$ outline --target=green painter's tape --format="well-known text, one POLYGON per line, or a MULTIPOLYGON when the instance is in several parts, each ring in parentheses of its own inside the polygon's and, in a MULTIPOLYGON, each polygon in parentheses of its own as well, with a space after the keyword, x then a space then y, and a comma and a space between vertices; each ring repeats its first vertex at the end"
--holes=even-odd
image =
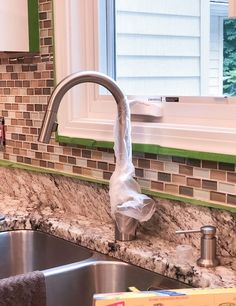
MULTIPOLYGON (((21 163, 17 163, 9 161, 4 160, 0 160, 0 167, 6 167, 25 170, 40 173, 51 174, 69 177, 85 181, 102 185, 107 185, 110 183, 107 181, 103 180, 99 180, 87 177, 61 172, 47 168, 37 167, 21 163)), ((161 198, 183 202, 196 205, 215 208, 231 211, 230 212, 236 213, 236 208, 226 204, 222 204, 203 201, 195 199, 182 197, 181 196, 177 196, 170 194, 153 191, 142 189, 142 192, 148 195, 161 198)))
POLYGON ((108 185, 110 183, 107 181, 103 180, 99 180, 92 178, 78 175, 61 172, 51 169, 41 167, 37 167, 21 163, 17 163, 9 161, 4 160, 0 160, 0 167, 6 167, 16 169, 20 169, 34 172, 41 173, 58 175, 62 176, 69 177, 77 179, 84 181, 100 184, 104 185, 108 185))
POLYGON ((165 199, 179 201, 179 202, 183 202, 199 206, 209 207, 217 209, 226 210, 227 210, 234 213, 236 212, 236 207, 231 206, 227 204, 223 204, 210 202, 200 200, 192 198, 188 198, 170 194, 166 193, 159 192, 142 189, 142 192, 148 195, 165 199))
POLYGON ((81 138, 74 138, 65 136, 61 136, 57 134, 56 135, 56 141, 60 142, 58 143, 76 144, 77 144, 93 148, 98 148, 96 147, 105 148, 113 148, 114 144, 113 142, 105 141, 99 141, 91 139, 81 138))
POLYGON ((28 0, 28 17, 29 45, 29 52, 39 52, 40 47, 39 46, 39 25, 38 6, 38 0, 28 0))
MULTIPOLYGON (((162 155, 166 155, 183 157, 204 160, 214 161, 230 163, 236 163, 236 155, 231 155, 215 153, 204 152, 179 149, 174 148, 162 147, 158 145, 132 143, 132 150, 135 152, 141 152, 158 154, 162 155)), ((77 144, 82 145, 93 148, 96 147, 109 148, 113 148, 114 144, 113 142, 105 141, 98 141, 93 139, 77 138, 73 138, 65 136, 61 136, 57 134, 56 136, 56 140, 61 143, 73 144, 77 144)))

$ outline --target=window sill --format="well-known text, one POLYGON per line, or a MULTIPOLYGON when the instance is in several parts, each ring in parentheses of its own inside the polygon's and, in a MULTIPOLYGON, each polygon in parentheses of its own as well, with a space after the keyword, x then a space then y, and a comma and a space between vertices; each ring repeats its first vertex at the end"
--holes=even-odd
MULTIPOLYGON (((236 144, 236 128, 225 128, 209 127, 189 125, 170 124, 160 123, 140 125, 140 122, 138 126, 132 125, 132 145, 133 151, 183 157, 222 162, 236 163, 236 155, 234 155, 236 144)), ((87 121, 78 123, 74 135, 80 135, 81 139, 75 136, 69 137, 63 135, 68 135, 69 131, 61 128, 56 136, 56 140, 61 143, 78 144, 93 148, 99 147, 106 148, 113 148, 113 125, 112 121, 100 122, 90 121, 90 123, 87 121)))

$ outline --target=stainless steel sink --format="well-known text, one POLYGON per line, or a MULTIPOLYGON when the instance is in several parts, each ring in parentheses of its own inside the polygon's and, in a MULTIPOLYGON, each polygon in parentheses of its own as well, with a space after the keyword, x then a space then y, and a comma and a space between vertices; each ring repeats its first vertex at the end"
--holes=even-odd
POLYGON ((41 232, 29 230, 15 230, 17 231, 0 232, 0 278, 3 278, 37 270, 43 270, 87 259, 93 255, 92 251, 51 235, 41 232))
POLYGON ((171 279, 150 271, 119 261, 106 261, 93 259, 70 267, 69 269, 59 269, 59 271, 54 270, 49 272, 45 271, 46 275, 46 279, 48 306, 54 306, 52 305, 63 306, 69 305, 72 306, 93 306, 93 294, 98 293, 121 292, 127 291, 129 287, 134 286, 140 290, 174 289, 186 288, 191 287, 176 280, 171 279))
POLYGON ((147 270, 119 261, 69 242, 64 240, 42 232, 29 230, 15 230, 17 231, 0 232, 0 278, 3 278, 32 271, 39 270, 43 271, 46 282, 47 306, 92 306, 93 294, 98 293, 125 291, 131 286, 135 286, 140 290, 180 288, 186 288, 190 286, 147 270))

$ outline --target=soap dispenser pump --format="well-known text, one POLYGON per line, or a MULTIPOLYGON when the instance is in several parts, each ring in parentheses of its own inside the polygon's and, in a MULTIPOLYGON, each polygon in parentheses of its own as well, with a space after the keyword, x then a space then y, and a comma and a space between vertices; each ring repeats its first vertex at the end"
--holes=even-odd
POLYGON ((178 234, 199 233, 201 233, 200 257, 197 261, 197 265, 208 268, 217 266, 221 263, 217 257, 216 252, 216 226, 206 225, 204 227, 203 225, 200 229, 192 230, 180 230, 175 232, 178 234))

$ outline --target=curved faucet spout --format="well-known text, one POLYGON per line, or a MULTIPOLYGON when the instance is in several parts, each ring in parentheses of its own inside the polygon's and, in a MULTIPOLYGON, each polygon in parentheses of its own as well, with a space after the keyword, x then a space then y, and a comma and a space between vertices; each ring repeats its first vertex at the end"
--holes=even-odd
POLYGON ((51 95, 42 125, 39 137, 40 142, 48 143, 56 122, 56 117, 60 103, 66 92, 76 85, 88 82, 95 83, 103 86, 111 92, 117 104, 118 117, 116 122, 117 126, 116 130, 114 151, 116 158, 116 164, 115 169, 110 180, 110 191, 109 189, 112 217, 116 220, 117 228, 117 240, 130 240, 134 238, 136 228, 137 224, 137 220, 147 221, 154 212, 154 202, 150 200, 147 196, 140 194, 140 187, 133 177, 134 173, 134 166, 132 162, 131 130, 130 117, 130 113, 128 101, 123 93, 114 80, 107 76, 101 73, 90 71, 86 71, 70 75, 61 81, 56 87, 51 95))
POLYGON ((55 88, 49 100, 48 105, 43 121, 40 134, 38 139, 40 143, 41 142, 48 143, 52 132, 56 122, 56 117, 60 103, 62 99, 66 92, 76 85, 87 82, 94 83, 98 84, 103 86, 110 91, 114 98, 117 104, 117 107, 120 129, 124 130, 125 126, 125 120, 128 110, 127 100, 126 100, 125 96, 114 80, 104 74, 98 72, 92 71, 85 71, 72 74, 63 79, 55 88))

